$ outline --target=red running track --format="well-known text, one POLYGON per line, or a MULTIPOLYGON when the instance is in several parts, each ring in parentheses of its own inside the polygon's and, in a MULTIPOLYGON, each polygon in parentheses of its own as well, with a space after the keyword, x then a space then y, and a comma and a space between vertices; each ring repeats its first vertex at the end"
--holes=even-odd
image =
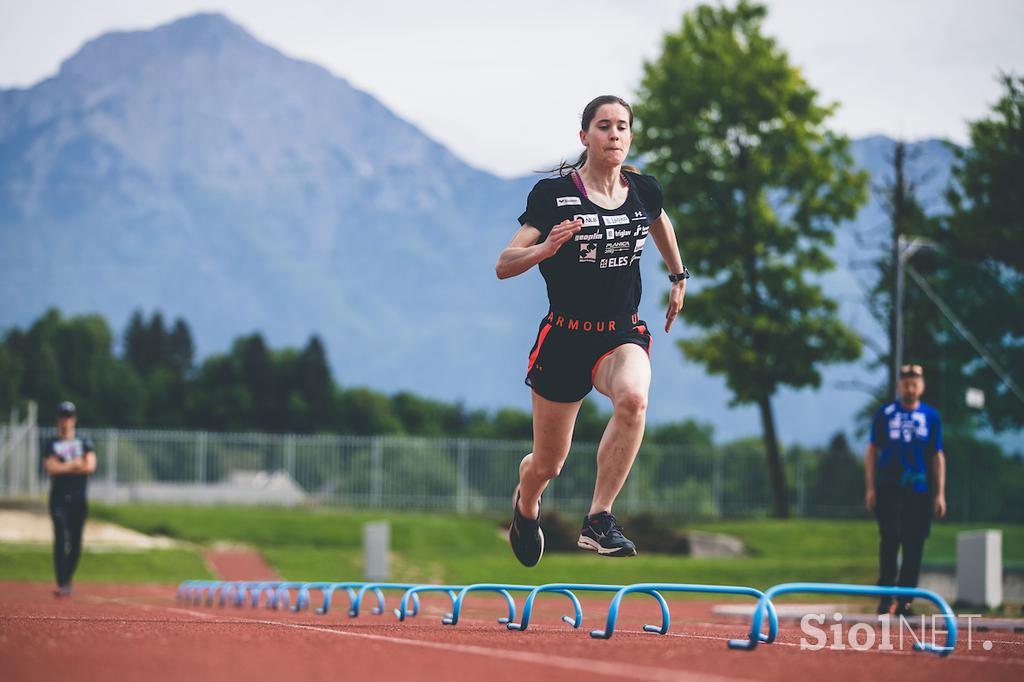
MULTIPOLYGON (((712 617, 710 601, 670 601, 674 619, 668 636, 639 632, 640 623, 658 621, 656 602, 644 597, 625 600, 616 635, 609 641, 590 639, 587 630, 604 626, 608 599, 585 599, 583 628, 578 632, 559 622, 566 605, 564 598, 540 599, 528 632, 511 632, 496 623, 504 602, 484 595, 470 595, 458 626, 444 626, 439 621, 448 599, 442 595, 426 595, 422 615, 400 624, 391 614, 350 619, 344 612, 345 596, 336 593, 338 609, 327 615, 245 608, 195 607, 174 603, 175 585, 80 585, 72 598, 55 600, 48 585, 37 583, 0 583, 0 680, 100 680, 160 682, 182 680, 310 681, 319 680, 515 681, 558 680, 722 681, 739 680, 888 680, 1004 680, 1024 678, 1024 635, 1000 632, 975 633, 970 652, 964 639, 947 659, 911 650, 909 640, 894 651, 804 651, 799 645, 802 634, 796 625, 782 623, 779 641, 751 652, 727 650, 725 640, 745 634, 744 622, 712 617), (992 641, 992 650, 982 650, 982 639, 992 641)), ((388 594, 388 608, 396 605, 398 595, 388 594)))

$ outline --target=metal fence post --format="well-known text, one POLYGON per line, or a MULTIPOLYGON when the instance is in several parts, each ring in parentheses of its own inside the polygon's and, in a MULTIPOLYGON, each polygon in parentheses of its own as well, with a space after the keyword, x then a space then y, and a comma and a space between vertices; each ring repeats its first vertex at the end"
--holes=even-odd
POLYGON ((370 482, 371 486, 370 495, 370 503, 372 508, 379 508, 382 506, 383 458, 383 451, 382 436, 375 436, 372 438, 371 451, 371 471, 370 482))
POLYGON ((806 516, 805 501, 805 466, 803 453, 797 457, 797 477, 798 481, 797 494, 797 502, 798 514, 802 517, 806 516))
POLYGON ((113 491, 116 484, 117 476, 116 472, 117 466, 117 453, 118 435, 116 429, 108 429, 106 433, 107 449, 105 456, 107 463, 107 470, 106 474, 107 484, 111 497, 113 496, 113 491))
POLYGON ((295 465, 295 434, 286 434, 284 437, 283 447, 284 451, 284 459, 283 466, 288 475, 294 479, 296 478, 295 465))
POLYGON ((466 439, 460 438, 457 442, 457 462, 458 466, 457 489, 457 513, 464 514, 468 512, 469 502, 468 467, 469 469, 468 456, 468 445, 466 439))
POLYGON ((27 467, 29 491, 30 495, 35 496, 39 490, 39 476, 40 468, 38 428, 37 424, 38 412, 37 404, 31 400, 28 407, 29 411, 29 421, 26 435, 27 439, 26 445, 27 449, 28 467, 27 467))
POLYGON ((196 475, 195 480, 201 484, 206 483, 207 477, 207 435, 205 431, 201 431, 196 434, 196 475))
POLYGON ((22 449, 20 444, 22 439, 20 424, 18 422, 18 414, 16 409, 12 407, 10 425, 11 423, 10 466, 9 471, 10 475, 9 486, 9 493, 14 496, 20 492, 21 480, 22 449))
POLYGON ((712 450, 712 485, 715 515, 716 518, 721 518, 723 514, 722 487, 722 471, 721 452, 719 448, 715 447, 712 450))

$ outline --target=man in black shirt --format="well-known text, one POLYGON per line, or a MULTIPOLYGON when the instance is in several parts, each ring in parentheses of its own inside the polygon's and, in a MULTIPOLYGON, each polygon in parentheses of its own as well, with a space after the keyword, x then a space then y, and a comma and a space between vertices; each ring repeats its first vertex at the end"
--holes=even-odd
POLYGON ((80 557, 82 536, 88 509, 86 491, 87 477, 96 470, 96 458, 92 442, 88 438, 76 436, 76 409, 73 403, 65 401, 60 404, 58 410, 58 437, 49 441, 44 450, 44 466, 51 479, 49 506, 54 528, 54 562, 57 587, 53 594, 58 597, 70 596, 71 592, 71 581, 80 557))

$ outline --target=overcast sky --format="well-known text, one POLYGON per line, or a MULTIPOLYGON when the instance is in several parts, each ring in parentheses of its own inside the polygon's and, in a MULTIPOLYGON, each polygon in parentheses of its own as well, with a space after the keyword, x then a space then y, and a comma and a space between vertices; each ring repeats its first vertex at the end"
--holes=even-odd
MULTIPOLYGON (((631 98, 640 80, 643 60, 656 57, 664 33, 678 28, 682 12, 698 3, 686 0, 521 0, 506 3, 459 0, 404 1, 224 0, 209 2, 158 0, 0 0, 0 87, 26 87, 56 73, 59 64, 87 40, 109 30, 149 28, 198 11, 221 11, 259 38, 291 56, 314 61, 370 93, 474 165, 505 176, 518 175, 576 153, 578 117, 583 105, 596 94, 615 93, 631 98)), ((967 139, 966 120, 982 116, 1000 92, 995 79, 999 69, 1024 73, 1024 0, 779 0, 771 3, 767 27, 826 100, 841 102, 832 126, 854 137, 880 132, 909 139, 937 136, 963 142, 967 139)))

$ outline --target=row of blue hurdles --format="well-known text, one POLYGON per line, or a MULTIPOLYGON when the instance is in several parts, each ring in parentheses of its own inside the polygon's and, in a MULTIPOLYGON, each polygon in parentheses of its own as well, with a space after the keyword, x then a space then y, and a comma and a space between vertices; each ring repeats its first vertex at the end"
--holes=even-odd
POLYGON ((661 626, 643 625, 643 631, 664 634, 669 631, 670 611, 662 592, 741 595, 757 598, 748 638, 728 640, 730 649, 754 650, 759 643, 771 644, 778 635, 778 617, 772 599, 785 594, 804 593, 921 598, 933 602, 945 618, 947 629, 945 647, 917 640, 913 648, 946 656, 954 650, 957 636, 956 618, 947 602, 933 591, 918 588, 869 586, 848 584, 803 582, 778 584, 764 591, 742 586, 669 583, 641 583, 623 586, 619 585, 555 583, 536 586, 493 583, 462 585, 411 584, 382 582, 327 582, 186 580, 177 588, 177 599, 197 606, 232 605, 242 607, 247 601, 256 609, 262 600, 267 608, 284 608, 296 612, 312 607, 311 592, 321 592, 322 602, 315 613, 328 614, 335 591, 343 590, 349 599, 349 617, 358 617, 365 594, 372 593, 378 602, 370 609, 373 614, 385 613, 384 590, 403 590, 400 605, 392 610, 400 622, 419 613, 421 593, 444 592, 450 597, 452 611, 441 620, 445 625, 457 625, 467 595, 474 592, 491 592, 504 596, 509 614, 497 620, 511 630, 525 631, 528 627, 536 597, 544 592, 569 597, 575 614, 561 618, 577 630, 582 625, 582 608, 575 592, 614 592, 604 630, 591 630, 590 637, 607 640, 614 634, 621 600, 629 594, 646 594, 656 599, 661 609, 662 621, 661 626), (515 622, 517 611, 511 592, 527 592, 520 623, 515 622), (293 590, 297 593, 293 605, 290 594, 293 590), (768 632, 762 632, 766 620, 768 632))

